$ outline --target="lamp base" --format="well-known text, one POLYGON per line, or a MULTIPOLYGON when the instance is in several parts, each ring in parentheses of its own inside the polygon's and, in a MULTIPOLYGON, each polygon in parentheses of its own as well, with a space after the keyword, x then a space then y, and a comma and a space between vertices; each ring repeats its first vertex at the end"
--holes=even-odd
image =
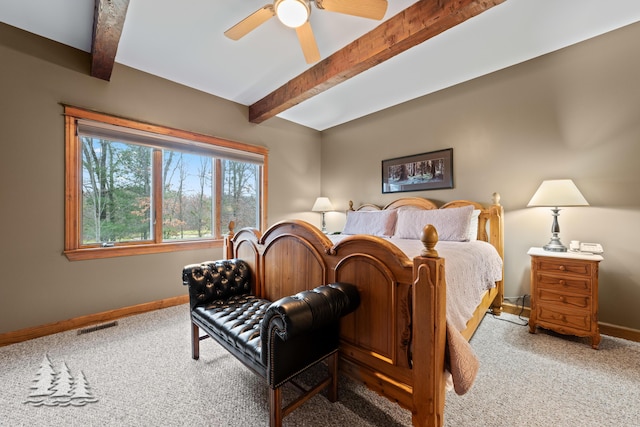
POLYGON ((559 252, 567 252, 567 247, 563 245, 559 238, 560 226, 559 228, 558 218, 560 209, 557 207, 551 208, 552 212, 553 222, 551 227, 552 235, 551 239, 548 244, 543 247, 544 251, 559 252))
POLYGON ((328 234, 327 232, 325 218, 325 212, 322 212, 322 230, 321 228, 322 233, 327 234, 328 234))
POLYGON ((544 251, 561 252, 567 252, 567 247, 563 245, 559 238, 555 237, 553 237, 547 245, 543 246, 544 251))

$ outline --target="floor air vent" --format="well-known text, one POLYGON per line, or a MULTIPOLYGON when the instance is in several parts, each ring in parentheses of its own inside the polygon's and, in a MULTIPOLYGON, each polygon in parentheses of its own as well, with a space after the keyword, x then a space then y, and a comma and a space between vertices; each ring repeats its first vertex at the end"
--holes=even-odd
POLYGON ((113 321, 111 322, 102 324, 89 327, 78 330, 78 335, 89 333, 108 328, 114 327, 118 325, 118 321, 113 321))

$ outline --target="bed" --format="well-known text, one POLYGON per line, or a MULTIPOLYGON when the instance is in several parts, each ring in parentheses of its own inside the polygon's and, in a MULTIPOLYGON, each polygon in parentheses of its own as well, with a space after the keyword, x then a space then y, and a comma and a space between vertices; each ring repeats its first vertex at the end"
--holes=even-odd
MULTIPOLYGON (((340 371, 411 411, 413 426, 442 426, 447 377, 446 372, 473 355, 459 343, 470 339, 488 309, 500 315, 503 301, 503 209, 499 202, 499 195, 494 193, 491 205, 486 207, 479 203, 465 200, 452 201, 440 207, 428 199, 413 197, 401 198, 381 208, 368 204, 355 209, 351 206, 343 234, 336 236, 326 235, 313 225, 301 220, 281 221, 263 232, 249 228, 234 233, 233 226, 225 241, 224 257, 245 259, 256 273, 254 287, 263 297, 272 300, 320 285, 335 282, 355 283, 361 293, 361 306, 341 321, 340 371), (479 296, 463 323, 449 319, 447 313, 447 277, 451 277, 446 257, 438 252, 452 253, 438 237, 464 240, 463 235, 480 245, 490 246, 500 259, 499 275, 479 296), (415 256, 406 254, 415 249, 406 249, 396 238, 418 242, 421 249, 415 256), (449 225, 444 218, 454 217, 459 224, 469 221, 466 231, 449 225), (389 217, 395 216, 394 231, 385 230, 391 222, 389 217), (416 220, 406 220, 416 218, 430 221, 416 228, 416 220), (367 219, 376 217, 374 227, 367 219), (470 220, 466 219, 467 211, 471 211, 470 220), (360 235, 359 230, 369 231, 360 235)), ((456 263, 453 255, 448 255, 450 271, 456 263)), ((453 246, 465 246, 463 242, 455 241, 453 246)))

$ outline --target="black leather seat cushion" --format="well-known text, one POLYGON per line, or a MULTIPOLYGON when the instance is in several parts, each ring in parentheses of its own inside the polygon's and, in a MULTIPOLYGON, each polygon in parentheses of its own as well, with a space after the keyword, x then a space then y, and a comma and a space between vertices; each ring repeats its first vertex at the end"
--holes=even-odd
POLYGON ((206 330, 215 333, 216 340, 246 364, 264 377, 266 372, 262 360, 260 329, 261 322, 271 302, 267 300, 257 298, 253 295, 247 294, 233 296, 224 300, 216 300, 205 306, 196 306, 192 312, 193 319, 206 330))

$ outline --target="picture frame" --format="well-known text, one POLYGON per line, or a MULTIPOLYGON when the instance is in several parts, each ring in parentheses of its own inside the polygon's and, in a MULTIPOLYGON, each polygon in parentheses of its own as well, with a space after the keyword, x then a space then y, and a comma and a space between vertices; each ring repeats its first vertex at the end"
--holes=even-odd
POLYGON ((441 150, 384 160, 382 162, 382 193, 391 193, 415 191, 453 188, 453 148, 441 150))

